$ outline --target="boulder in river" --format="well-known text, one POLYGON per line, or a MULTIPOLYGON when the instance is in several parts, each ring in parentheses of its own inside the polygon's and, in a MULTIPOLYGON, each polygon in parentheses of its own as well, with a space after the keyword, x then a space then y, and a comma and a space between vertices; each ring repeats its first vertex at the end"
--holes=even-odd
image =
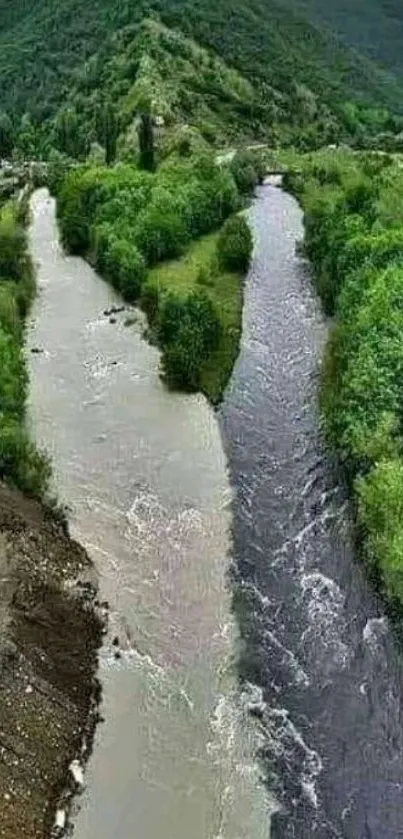
POLYGON ((125 310, 125 306, 124 305, 118 306, 113 305, 108 309, 104 309, 104 314, 105 316, 109 316, 121 313, 125 310))

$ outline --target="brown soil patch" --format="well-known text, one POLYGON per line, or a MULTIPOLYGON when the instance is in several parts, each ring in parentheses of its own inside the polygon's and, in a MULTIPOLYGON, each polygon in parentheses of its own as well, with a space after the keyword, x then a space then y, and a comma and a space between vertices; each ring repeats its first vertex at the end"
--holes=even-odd
POLYGON ((74 786, 69 766, 73 758, 82 758, 82 752, 89 747, 97 715, 96 710, 99 690, 96 679, 97 653, 102 637, 102 622, 96 609, 94 576, 90 561, 82 548, 69 538, 63 527, 40 505, 0 485, 0 836, 9 839, 42 839, 51 835, 58 804, 74 786))

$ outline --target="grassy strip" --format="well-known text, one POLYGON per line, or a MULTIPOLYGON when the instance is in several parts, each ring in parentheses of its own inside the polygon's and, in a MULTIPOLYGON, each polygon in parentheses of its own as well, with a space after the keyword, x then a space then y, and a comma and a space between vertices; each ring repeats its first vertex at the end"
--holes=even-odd
POLYGON ((362 538, 363 553, 372 573, 381 584, 389 599, 401 608, 403 601, 403 196, 403 171, 397 162, 387 156, 351 155, 344 151, 337 154, 320 152, 300 160, 298 170, 287 175, 288 186, 300 199, 305 212, 305 250, 314 267, 316 282, 326 310, 335 320, 326 355, 322 399, 325 429, 331 445, 337 452, 344 467, 356 504, 358 532, 362 538))
POLYGON ((144 289, 144 298, 157 294, 159 299, 165 294, 170 292, 181 297, 185 297, 192 292, 202 288, 214 304, 220 321, 221 329, 218 345, 202 367, 200 377, 200 389, 214 405, 219 402, 229 378, 238 353, 241 330, 243 290, 243 275, 239 272, 225 270, 219 266, 216 257, 219 234, 215 233, 202 238, 191 245, 188 251, 182 258, 159 265, 150 271, 144 289))

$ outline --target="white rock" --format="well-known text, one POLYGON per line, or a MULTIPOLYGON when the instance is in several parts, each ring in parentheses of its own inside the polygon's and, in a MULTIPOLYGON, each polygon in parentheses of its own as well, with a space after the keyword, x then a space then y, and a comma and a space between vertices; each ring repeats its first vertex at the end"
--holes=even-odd
POLYGON ((56 813, 55 822, 55 827, 61 830, 63 830, 65 826, 66 820, 66 814, 64 810, 63 809, 59 809, 56 813))
POLYGON ((77 759, 76 759, 71 762, 69 768, 75 781, 79 786, 83 786, 84 782, 84 775, 82 767, 77 759))

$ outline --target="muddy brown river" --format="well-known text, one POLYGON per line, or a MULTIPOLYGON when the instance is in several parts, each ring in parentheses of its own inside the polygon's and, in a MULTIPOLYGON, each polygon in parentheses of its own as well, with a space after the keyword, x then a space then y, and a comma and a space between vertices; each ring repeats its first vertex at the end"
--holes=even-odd
POLYGON ((87 548, 99 573, 101 597, 109 601, 111 612, 109 631, 100 659, 104 722, 98 728, 93 754, 85 773, 85 789, 73 808, 74 839, 163 839, 265 839, 269 834, 270 802, 264 791, 255 759, 257 732, 247 714, 249 697, 238 690, 234 662, 238 641, 231 614, 228 578, 231 491, 216 417, 203 397, 168 393, 159 378, 159 353, 143 339, 144 324, 138 313, 136 325, 124 326, 128 311, 115 314, 115 324, 104 313, 118 298, 83 259, 65 256, 59 243, 54 202, 43 189, 32 197, 31 252, 37 268, 38 292, 28 336, 28 346, 42 351, 29 356, 31 372, 29 415, 36 440, 48 450, 54 465, 54 485, 60 500, 70 507, 71 533, 87 548))

